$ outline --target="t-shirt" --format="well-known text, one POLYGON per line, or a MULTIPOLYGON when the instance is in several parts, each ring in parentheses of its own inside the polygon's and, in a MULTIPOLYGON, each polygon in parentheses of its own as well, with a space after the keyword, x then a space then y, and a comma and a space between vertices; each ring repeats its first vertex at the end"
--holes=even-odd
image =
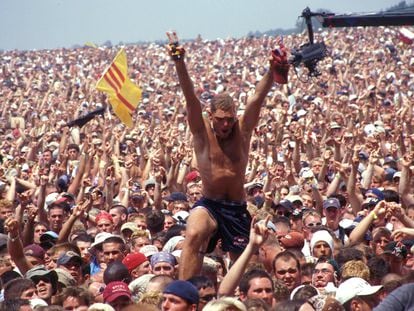
POLYGON ((389 294, 378 306, 373 309, 373 311, 414 311, 414 294, 413 296, 414 288, 414 283, 409 283, 411 284, 406 284, 396 289, 389 294))

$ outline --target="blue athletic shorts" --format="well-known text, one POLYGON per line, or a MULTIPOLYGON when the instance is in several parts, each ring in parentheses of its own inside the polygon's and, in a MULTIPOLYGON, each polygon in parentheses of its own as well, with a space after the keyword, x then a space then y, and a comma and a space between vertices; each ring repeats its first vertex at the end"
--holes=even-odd
POLYGON ((248 243, 251 223, 251 217, 248 211, 246 202, 235 202, 220 200, 214 200, 203 197, 195 203, 193 208, 206 208, 209 213, 217 222, 217 230, 211 238, 208 245, 207 252, 208 254, 214 250, 219 239, 222 241, 222 250, 236 253, 240 253, 244 250, 248 243))

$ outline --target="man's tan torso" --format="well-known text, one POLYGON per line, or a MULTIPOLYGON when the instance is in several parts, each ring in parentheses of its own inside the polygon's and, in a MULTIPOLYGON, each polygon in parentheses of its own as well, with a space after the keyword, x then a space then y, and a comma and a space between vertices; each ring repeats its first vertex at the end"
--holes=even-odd
POLYGON ((195 137, 195 151, 203 185, 203 194, 206 198, 233 201, 243 201, 245 197, 245 191, 243 187, 245 179, 245 171, 248 160, 248 156, 250 136, 246 138, 246 134, 241 133, 239 120, 235 123, 233 130, 229 137, 223 140, 219 140, 216 136, 207 119, 204 120, 206 130, 204 134, 200 134, 201 137, 195 137))

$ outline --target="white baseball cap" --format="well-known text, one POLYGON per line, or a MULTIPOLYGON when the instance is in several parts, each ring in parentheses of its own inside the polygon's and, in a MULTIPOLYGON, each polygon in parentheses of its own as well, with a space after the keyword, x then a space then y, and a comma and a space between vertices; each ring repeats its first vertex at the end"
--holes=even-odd
POLYGON ((382 285, 374 286, 370 285, 367 281, 358 277, 354 277, 347 280, 340 284, 336 292, 335 298, 342 304, 344 304, 351 299, 358 296, 368 296, 376 293, 383 287, 382 285))

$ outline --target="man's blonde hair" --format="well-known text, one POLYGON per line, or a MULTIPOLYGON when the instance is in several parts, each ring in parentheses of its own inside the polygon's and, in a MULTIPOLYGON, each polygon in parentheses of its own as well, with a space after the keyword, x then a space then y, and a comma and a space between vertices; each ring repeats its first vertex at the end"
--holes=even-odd
POLYGON ((215 300, 209 302, 203 309, 203 311, 225 311, 230 308, 231 308, 231 310, 243 311, 247 311, 247 310, 244 304, 240 301, 233 297, 222 297, 222 298, 215 300))
POLYGON ((369 268, 363 261, 359 260, 351 260, 347 262, 341 267, 341 277, 342 281, 354 277, 359 277, 367 281, 369 281, 370 277, 370 272, 369 268))

